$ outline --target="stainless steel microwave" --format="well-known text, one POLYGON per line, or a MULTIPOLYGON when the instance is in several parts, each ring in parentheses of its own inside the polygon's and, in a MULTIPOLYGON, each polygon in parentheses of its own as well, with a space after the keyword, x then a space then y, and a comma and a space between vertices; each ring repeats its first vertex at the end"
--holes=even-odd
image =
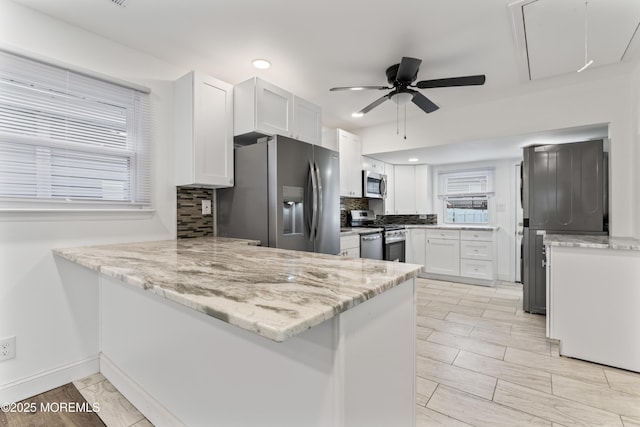
POLYGON ((375 172, 364 170, 363 173, 363 197, 370 198, 377 198, 382 199, 386 198, 387 192, 387 179, 386 175, 380 174, 375 172))

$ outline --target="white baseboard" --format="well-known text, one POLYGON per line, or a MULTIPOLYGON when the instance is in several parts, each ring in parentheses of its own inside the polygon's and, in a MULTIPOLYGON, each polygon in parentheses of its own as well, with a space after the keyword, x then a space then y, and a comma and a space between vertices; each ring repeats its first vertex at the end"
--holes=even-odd
POLYGON ((175 427, 187 427, 180 420, 154 398, 123 372, 105 355, 101 353, 100 358, 100 372, 115 386, 118 391, 136 407, 152 424, 162 427, 166 426, 175 427))
POLYGON ((45 392, 68 383, 85 377, 99 371, 99 360, 97 356, 59 367, 43 372, 9 383, 0 386, 0 403, 10 403, 19 401, 45 392))

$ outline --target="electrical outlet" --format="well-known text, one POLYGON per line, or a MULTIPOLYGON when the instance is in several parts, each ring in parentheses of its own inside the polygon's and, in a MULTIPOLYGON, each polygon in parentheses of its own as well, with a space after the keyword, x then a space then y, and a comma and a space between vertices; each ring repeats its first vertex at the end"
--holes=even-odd
POLYGON ((212 213, 212 201, 210 200, 202 200, 202 215, 211 215, 212 213))
POLYGON ((16 345, 15 336, 6 338, 0 340, 0 361, 6 360, 10 359, 15 358, 16 350, 16 345))

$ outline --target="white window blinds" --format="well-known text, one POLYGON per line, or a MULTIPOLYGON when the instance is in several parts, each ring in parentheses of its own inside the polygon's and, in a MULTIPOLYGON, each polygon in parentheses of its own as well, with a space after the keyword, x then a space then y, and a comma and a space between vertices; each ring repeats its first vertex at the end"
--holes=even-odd
POLYGON ((150 206, 150 164, 149 97, 146 93, 58 67, 0 51, 0 202, 3 207, 21 206, 36 202, 67 208, 90 204, 100 208, 142 208, 150 206))
POLYGON ((474 170, 454 172, 440 173, 439 176, 440 197, 482 196, 492 194, 493 190, 493 170, 488 169, 482 170, 474 170))

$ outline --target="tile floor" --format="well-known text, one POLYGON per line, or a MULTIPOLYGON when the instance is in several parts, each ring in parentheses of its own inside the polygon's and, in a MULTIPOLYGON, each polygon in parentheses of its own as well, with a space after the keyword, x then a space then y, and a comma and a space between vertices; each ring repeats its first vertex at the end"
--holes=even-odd
MULTIPOLYGON (((545 338, 545 317, 522 312, 522 285, 505 282, 493 288, 422 279, 417 280, 417 389, 416 426, 433 426, 609 426, 640 427, 640 374, 559 356, 558 343, 545 338)), ((143 427, 152 426, 100 373, 73 383, 89 403, 99 401, 101 405, 100 417, 108 427, 143 427)))
POLYGON ((97 402, 100 404, 100 410, 97 414, 107 427, 153 427, 153 425, 99 372, 72 383, 90 404, 97 402))
POLYGON ((640 426, 640 374, 559 356, 558 343, 545 338, 545 317, 522 312, 522 285, 505 282, 493 288, 422 279, 417 280, 417 426, 585 426, 640 426))

